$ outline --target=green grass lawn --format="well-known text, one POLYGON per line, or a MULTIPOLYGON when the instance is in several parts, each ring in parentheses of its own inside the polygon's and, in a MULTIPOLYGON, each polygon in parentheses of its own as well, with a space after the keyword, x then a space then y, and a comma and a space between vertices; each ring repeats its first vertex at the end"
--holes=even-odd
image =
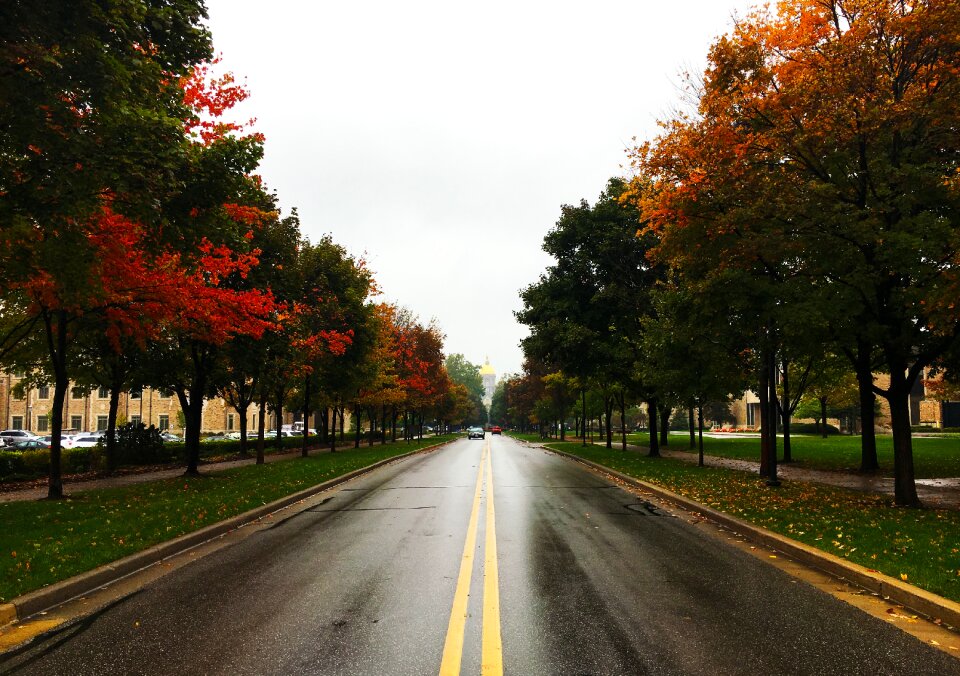
MULTIPOLYGON (((831 436, 825 439, 817 436, 791 436, 791 446, 794 465, 805 468, 844 471, 857 471, 860 465, 861 449, 861 440, 859 436, 831 436)), ((913 437, 913 444, 916 478, 960 477, 960 437, 913 437)), ((704 437, 705 454, 716 456, 759 461, 760 441, 758 437, 704 437)), ((893 444, 891 435, 877 435, 878 456, 882 474, 892 476, 893 470, 893 444)), ((670 450, 689 451, 689 436, 685 433, 670 433, 670 450)), ((628 443, 647 447, 650 437, 646 434, 628 434, 628 443)), ((783 458, 782 436, 778 442, 778 457, 783 458)))
POLYGON ((944 510, 913 510, 894 507, 890 498, 811 483, 787 482, 775 490, 765 486, 761 478, 749 473, 708 467, 702 468, 669 458, 651 459, 639 454, 607 449, 601 446, 582 447, 580 443, 552 442, 551 446, 593 461, 621 472, 659 485, 698 502, 825 551, 908 582, 955 601, 960 601, 960 512, 944 510))
POLYGON ((314 455, 262 465, 248 465, 218 472, 211 471, 205 478, 180 478, 85 492, 67 500, 2 503, 0 509, 0 602, 5 602, 30 591, 67 578, 249 510, 386 458, 452 439, 455 435, 426 438, 421 442, 398 443, 314 455))

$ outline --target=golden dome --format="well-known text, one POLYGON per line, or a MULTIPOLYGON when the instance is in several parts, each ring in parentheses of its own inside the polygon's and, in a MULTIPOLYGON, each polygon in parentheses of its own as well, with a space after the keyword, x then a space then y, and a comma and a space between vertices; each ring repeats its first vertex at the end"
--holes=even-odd
POLYGON ((484 365, 480 369, 480 376, 489 375, 495 375, 496 373, 492 366, 490 364, 488 358, 484 365))

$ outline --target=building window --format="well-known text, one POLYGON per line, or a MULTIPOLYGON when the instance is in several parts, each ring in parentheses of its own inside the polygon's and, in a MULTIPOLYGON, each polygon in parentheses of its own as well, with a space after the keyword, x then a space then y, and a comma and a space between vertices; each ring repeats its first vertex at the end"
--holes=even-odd
POLYGON ((84 395, 84 390, 79 387, 73 387, 71 390, 71 397, 76 400, 83 399, 84 395))
POLYGON ((39 432, 47 432, 49 428, 49 419, 46 415, 42 415, 37 417, 36 424, 36 430, 39 432))
POLYGON ((105 399, 109 398, 110 394, 108 388, 101 386, 98 390, 98 399, 105 399))
POLYGON ((232 432, 235 428, 235 415, 231 413, 227 415, 227 430, 232 432))
POLYGON ((108 426, 108 415, 97 415, 97 431, 103 431, 107 430, 108 426))
POLYGON ((142 387, 137 387, 130 390, 130 399, 142 399, 142 387))
POLYGON ((141 416, 139 415, 131 415, 130 418, 130 423, 135 426, 140 425, 141 423, 141 416))
POLYGON ((23 430, 23 416, 12 416, 12 429, 17 430, 23 430))
POLYGON ((77 431, 81 431, 83 426, 83 421, 82 416, 76 415, 70 416, 70 429, 77 431))
POLYGON ((169 429, 169 415, 159 415, 159 422, 158 426, 159 430, 164 431, 169 429))
POLYGON ((49 386, 45 385, 40 385, 37 390, 38 394, 38 399, 42 399, 45 400, 50 398, 50 390, 49 386))

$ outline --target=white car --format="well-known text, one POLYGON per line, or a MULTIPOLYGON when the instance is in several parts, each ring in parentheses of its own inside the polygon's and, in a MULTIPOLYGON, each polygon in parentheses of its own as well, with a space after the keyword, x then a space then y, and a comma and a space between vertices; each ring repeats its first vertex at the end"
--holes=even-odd
POLYGON ((73 447, 80 448, 85 448, 96 447, 103 437, 103 434, 85 433, 81 433, 73 437, 72 440, 73 447))
MULTIPOLYGON (((72 436, 65 434, 61 434, 61 448, 74 448, 74 440, 72 436)), ((48 444, 52 444, 53 435, 48 435, 43 437, 42 436, 42 440, 48 444)))
POLYGON ((19 441, 34 440, 41 438, 39 436, 26 430, 5 430, 0 433, 0 440, 1 438, 4 442, 6 446, 19 441))

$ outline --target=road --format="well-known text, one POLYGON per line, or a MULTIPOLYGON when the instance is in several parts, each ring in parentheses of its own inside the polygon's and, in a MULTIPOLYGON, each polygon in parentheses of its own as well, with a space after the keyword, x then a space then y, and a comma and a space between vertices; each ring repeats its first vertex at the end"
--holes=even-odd
POLYGON ((506 438, 488 436, 485 441, 458 441, 440 450, 398 462, 329 492, 307 509, 174 572, 92 616, 61 629, 0 660, 0 672, 35 674, 499 674, 758 674, 960 674, 960 662, 804 583, 620 488, 575 463, 506 438))

